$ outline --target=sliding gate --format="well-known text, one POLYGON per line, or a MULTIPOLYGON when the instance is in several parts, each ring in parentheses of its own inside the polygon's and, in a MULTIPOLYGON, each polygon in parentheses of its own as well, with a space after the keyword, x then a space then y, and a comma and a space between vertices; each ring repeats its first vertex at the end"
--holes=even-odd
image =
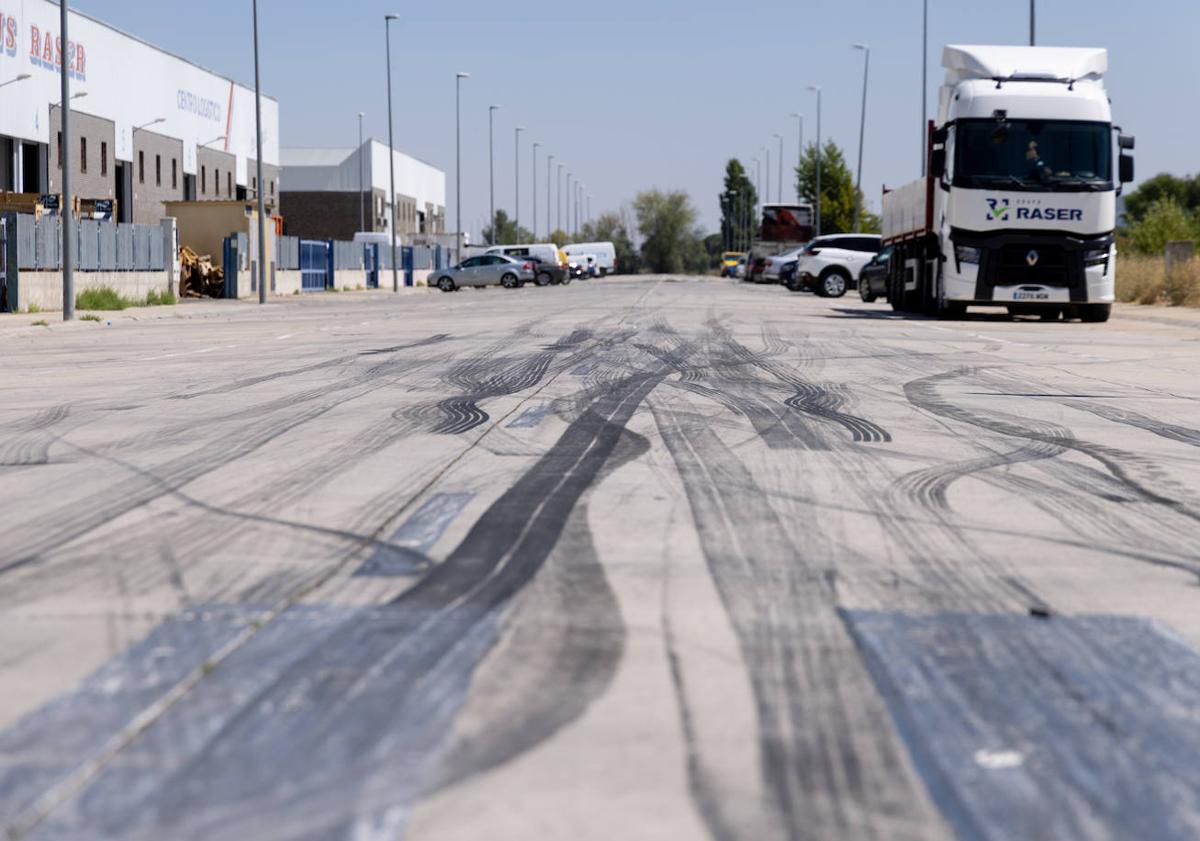
POLYGON ((332 241, 301 240, 299 244, 299 257, 301 276, 301 291, 322 291, 333 286, 334 272, 334 250, 332 241))

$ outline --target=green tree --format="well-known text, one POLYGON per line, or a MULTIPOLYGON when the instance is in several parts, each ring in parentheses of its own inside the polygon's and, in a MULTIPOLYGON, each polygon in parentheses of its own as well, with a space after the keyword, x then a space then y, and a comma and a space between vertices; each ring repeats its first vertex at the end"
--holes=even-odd
POLYGON ((603 214, 593 222, 585 223, 575 241, 580 242, 613 242, 616 254, 617 272, 623 274, 634 274, 640 269, 640 261, 626 222, 618 213, 609 212, 603 214))
MULTIPOLYGON (((846 162, 844 154, 834 141, 830 140, 825 143, 821 163, 821 234, 832 234, 853 232, 856 197, 854 176, 846 162)), ((800 166, 795 168, 798 195, 806 202, 816 204, 816 179, 818 152, 815 144, 810 144, 805 150, 800 166)), ((864 197, 861 224, 863 232, 879 233, 880 221, 877 215, 869 212, 864 197)))
POLYGON ((492 233, 493 227, 487 227, 482 230, 483 243, 509 244, 524 243, 534 243, 534 236, 532 232, 523 227, 518 228, 514 221, 509 218, 505 210, 499 208, 495 214, 494 227, 496 234, 496 238, 492 240, 492 233))
POLYGON ((572 241, 571 237, 564 231, 560 229, 556 229, 550 233, 547 241, 562 246, 568 244, 572 241))
POLYGON ((1167 242, 1177 240, 1194 240, 1200 237, 1200 226, 1196 214, 1190 214, 1172 195, 1155 200, 1144 212, 1142 218, 1129 227, 1129 240, 1134 250, 1147 254, 1162 255, 1167 242))
POLYGON ((638 194, 633 203, 639 233, 642 238, 641 256, 644 262, 651 271, 658 273, 676 273, 696 269, 697 261, 702 268, 707 259, 702 244, 695 228, 698 214, 686 192, 650 190, 638 194))
POLYGON ((729 250, 747 250, 751 241, 756 225, 754 210, 758 201, 757 192, 742 163, 737 159, 731 159, 727 162, 723 191, 718 197, 721 210, 721 240, 729 250))
POLYGON ((1126 214, 1131 224, 1142 220, 1156 203, 1164 199, 1172 199, 1188 213, 1195 213, 1200 210, 1200 175, 1179 177, 1164 173, 1145 181, 1135 190, 1125 197, 1126 214))

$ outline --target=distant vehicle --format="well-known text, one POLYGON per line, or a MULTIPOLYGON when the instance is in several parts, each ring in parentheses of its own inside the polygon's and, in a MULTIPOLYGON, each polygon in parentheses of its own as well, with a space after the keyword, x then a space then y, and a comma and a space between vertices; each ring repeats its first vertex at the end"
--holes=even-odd
POLYGON ((1089 322, 1108 321, 1115 297, 1116 251, 1116 197, 1134 177, 1134 138, 1118 132, 1104 78, 1108 68, 1108 51, 1089 47, 946 46, 942 62, 946 72, 936 121, 928 127, 927 176, 883 195, 882 222, 885 243, 894 246, 887 299, 895 310, 933 314, 945 318, 960 318, 969 306, 1006 306, 1012 314, 1038 314, 1054 320, 1063 315, 1089 322))
POLYGON ((781 274, 785 265, 796 261, 803 249, 797 248, 781 254, 767 257, 762 276, 764 282, 777 283, 782 280, 781 274))
POLYGON ((881 236, 868 234, 842 234, 820 237, 810 242, 799 256, 795 276, 789 288, 793 291, 804 289, 810 290, 822 297, 842 297, 848 289, 856 288, 861 270, 881 250, 881 236))
POLYGON ((728 251, 723 254, 721 265, 721 276, 731 278, 736 276, 736 268, 745 256, 744 252, 728 251))
POLYGON ((738 260, 736 265, 732 271, 730 277, 737 279, 741 279, 745 277, 747 268, 748 256, 743 254, 738 260))
POLYGON ((798 263, 798 259, 792 259, 782 265, 779 276, 779 282, 791 289, 794 283, 798 263))
POLYGON ((570 284, 571 278, 568 268, 556 263, 545 263, 540 256, 528 256, 527 260, 534 264, 535 283, 539 286, 570 284))
POLYGON ((861 299, 866 303, 872 303, 881 297, 886 297, 887 293, 889 270, 889 264, 894 251, 893 246, 887 246, 866 264, 861 271, 859 276, 858 289, 861 299))
POLYGON ((757 283, 762 282, 762 276, 766 266, 766 257, 750 255, 748 259, 743 279, 747 282, 757 283))
POLYGON ((569 260, 581 261, 586 265, 586 255, 592 255, 595 259, 598 272, 601 277, 616 273, 616 258, 615 247, 612 242, 597 242, 593 243, 579 243, 566 245, 561 249, 567 256, 569 260))
POLYGON ((558 247, 552 243, 546 244, 510 245, 499 245, 487 247, 483 254, 500 254, 520 260, 534 258, 537 263, 535 280, 539 286, 561 283, 567 274, 560 261, 560 253, 558 247))
POLYGON ((751 258, 767 258, 793 251, 809 242, 814 237, 814 223, 815 217, 812 206, 807 204, 777 204, 764 204, 762 211, 762 218, 757 237, 753 240, 750 251, 751 258))
POLYGON ((459 288, 471 286, 478 287, 496 284, 512 289, 521 287, 526 282, 534 280, 534 263, 530 261, 523 261, 496 254, 472 256, 454 267, 435 273, 436 280, 432 283, 444 292, 452 292, 459 288))

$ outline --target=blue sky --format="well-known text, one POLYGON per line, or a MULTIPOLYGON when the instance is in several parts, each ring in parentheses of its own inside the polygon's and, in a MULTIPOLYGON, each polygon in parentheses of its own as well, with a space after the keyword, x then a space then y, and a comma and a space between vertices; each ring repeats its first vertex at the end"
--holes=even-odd
MULTIPOLYGON (((873 47, 863 190, 876 208, 882 184, 901 184, 919 175, 921 0, 607 0, 603 3, 442 1, 416 4, 394 0, 260 0, 264 90, 281 100, 283 144, 287 146, 354 145, 357 111, 365 111, 368 134, 387 140, 383 14, 400 14, 394 42, 397 146, 448 171, 449 221, 454 219, 454 72, 471 72, 463 88, 463 227, 476 231, 488 215, 487 107, 497 103, 497 204, 511 211, 513 202, 513 127, 526 126, 521 160, 523 221, 531 210, 530 141, 537 140, 581 178, 593 196, 593 214, 626 204, 638 190, 653 186, 689 191, 707 227, 716 227, 722 171, 729 156, 751 159, 770 143, 773 171, 777 166, 777 131, 785 136, 785 162, 796 159, 796 124, 788 114, 803 111, 810 141, 815 127, 815 99, 807 84, 824 87, 823 134, 840 142, 852 162, 857 154, 862 58, 850 44, 864 41, 873 47)), ((1107 47, 1110 51, 1109 85, 1117 121, 1138 137, 1139 176, 1200 171, 1200 54, 1194 41, 1200 28, 1199 0, 1038 0, 1039 44, 1107 47)), ((253 82, 249 0, 74 0, 73 6, 240 81, 253 82)), ((930 0, 930 108, 940 79, 940 47, 946 43, 1024 43, 1029 35, 1027 0, 930 0)), ((539 230, 545 230, 545 158, 539 159, 539 230)))

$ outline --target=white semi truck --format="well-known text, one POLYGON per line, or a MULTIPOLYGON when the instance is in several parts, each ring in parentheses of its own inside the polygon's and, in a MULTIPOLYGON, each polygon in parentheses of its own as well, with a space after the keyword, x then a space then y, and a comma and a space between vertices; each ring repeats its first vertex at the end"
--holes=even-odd
POLYGON ((927 177, 883 195, 883 247, 892 247, 886 293, 894 310, 961 318, 969 305, 1006 306, 1013 314, 1039 314, 1047 318, 1073 317, 1092 322, 1107 321, 1114 301, 1116 202, 1122 185, 1133 181, 1133 140, 1115 128, 1103 78, 1108 66, 1106 49, 975 46, 947 46, 942 57, 947 79, 940 90, 937 120, 929 124, 927 177), (1114 134, 1120 151, 1114 156, 1114 134))

